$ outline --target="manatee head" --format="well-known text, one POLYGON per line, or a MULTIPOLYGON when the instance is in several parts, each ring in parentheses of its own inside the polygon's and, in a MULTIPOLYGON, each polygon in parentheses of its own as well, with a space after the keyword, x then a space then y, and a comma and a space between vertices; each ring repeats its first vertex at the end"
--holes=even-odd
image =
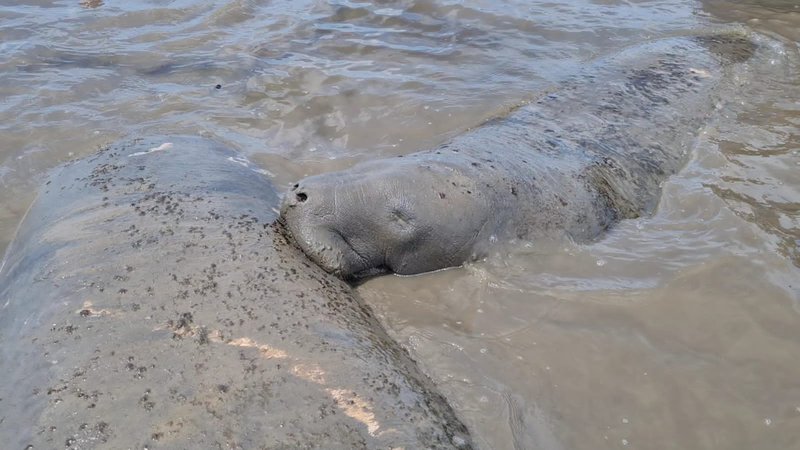
POLYGON ((459 265, 470 258, 475 243, 487 226, 491 212, 486 197, 475 189, 473 182, 456 168, 445 164, 420 161, 412 158, 395 158, 363 164, 348 170, 307 177, 289 189, 281 209, 281 218, 284 225, 305 253, 324 269, 346 279, 357 279, 386 272, 409 275, 459 265))

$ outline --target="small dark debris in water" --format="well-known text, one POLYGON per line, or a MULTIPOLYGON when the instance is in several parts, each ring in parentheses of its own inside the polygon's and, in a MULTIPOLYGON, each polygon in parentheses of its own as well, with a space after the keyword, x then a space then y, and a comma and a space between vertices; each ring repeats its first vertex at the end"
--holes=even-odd
POLYGON ((82 309, 79 314, 83 317, 87 317, 91 315, 92 314, 90 310, 88 309, 82 309))
POLYGON ((215 90, 216 89, 218 90, 222 88, 222 85, 220 84, 216 84, 215 86, 215 90))
POLYGON ((218 390, 223 393, 227 393, 229 389, 229 388, 227 385, 221 384, 217 386, 218 390))
POLYGON ((198 340, 199 344, 204 345, 206 345, 210 343, 209 334, 208 330, 204 327, 202 327, 199 332, 198 335, 198 340))
POLYGON ((140 398, 139 403, 146 411, 151 411, 155 405, 155 402, 151 400, 149 396, 151 392, 150 389, 147 389, 142 397, 140 398))
POLYGON ((139 366, 141 367, 136 368, 136 373, 134 374, 134 378, 136 379, 140 379, 144 378, 144 373, 147 372, 147 367, 143 366, 139 366))
MULTIPOLYGON (((51 395, 54 393, 58 393, 63 391, 68 388, 67 387, 65 384, 64 386, 57 388, 48 388, 47 395, 51 395)), ((35 395, 39 392, 34 392, 34 396, 35 395)))
POLYGON ((188 328, 191 324, 193 320, 192 314, 188 312, 186 312, 181 314, 178 324, 178 328, 188 328))

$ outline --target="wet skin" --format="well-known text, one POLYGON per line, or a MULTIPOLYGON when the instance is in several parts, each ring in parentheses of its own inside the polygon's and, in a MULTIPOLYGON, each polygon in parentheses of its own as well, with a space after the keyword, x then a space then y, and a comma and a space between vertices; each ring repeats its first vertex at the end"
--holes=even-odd
POLYGON ((313 265, 273 224, 279 200, 268 180, 232 151, 200 138, 166 137, 116 145, 54 171, 24 221, 0 269, 0 412, 0 440, 10 448, 217 448, 471 448, 468 432, 407 353, 388 337, 370 310, 347 285, 313 265))
POLYGON ((733 32, 706 36, 665 39, 635 47, 601 60, 564 83, 559 90, 511 111, 507 116, 491 120, 433 150, 359 164, 347 170, 308 177, 295 184, 286 195, 281 211, 282 222, 306 254, 327 271, 349 280, 387 272, 415 274, 457 265, 486 256, 493 242, 566 238, 581 242, 591 241, 619 220, 652 213, 658 202, 662 182, 685 164, 699 127, 713 115, 721 83, 738 64, 748 60, 756 48, 747 37, 733 32))

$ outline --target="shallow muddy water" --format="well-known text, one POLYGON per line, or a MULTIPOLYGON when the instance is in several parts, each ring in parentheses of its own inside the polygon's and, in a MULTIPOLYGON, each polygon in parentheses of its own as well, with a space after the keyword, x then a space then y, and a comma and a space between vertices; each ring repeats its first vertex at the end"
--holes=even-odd
POLYGON ((667 182, 656 214, 622 223, 594 244, 520 243, 511 252, 500 246, 487 260, 456 269, 414 277, 381 277, 357 288, 452 402, 482 448, 800 449, 800 77, 800 8, 794 0, 620 1, 567 0, 559 2, 497 1, 223 1, 77 2, 1 2, 0 13, 0 251, 6 247, 48 169, 120 138, 159 133, 203 134, 235 148, 266 170, 277 185, 286 186, 301 176, 352 166, 358 161, 412 152, 432 146, 522 101, 550 89, 590 61, 644 41, 731 25, 758 32, 768 50, 734 80, 737 94, 719 101, 718 115, 700 128, 689 165, 667 182))

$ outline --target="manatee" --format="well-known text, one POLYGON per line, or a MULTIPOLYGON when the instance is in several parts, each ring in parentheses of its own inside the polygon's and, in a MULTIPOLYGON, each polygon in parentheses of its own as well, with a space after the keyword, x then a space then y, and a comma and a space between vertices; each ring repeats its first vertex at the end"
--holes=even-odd
POLYGON ((93 156, 67 165, 54 172, 24 219, 0 267, 0 434, 3 448, 286 448, 471 448, 469 433, 445 400, 402 348, 388 337, 367 305, 343 282, 313 265, 274 225, 279 199, 269 181, 238 154, 206 139, 181 136, 138 140, 108 147, 93 156))
POLYGON ((298 182, 288 191, 281 208, 281 221, 305 253, 325 270, 350 280, 381 273, 415 274, 458 265, 486 256, 494 241, 564 239, 588 243, 617 222, 651 213, 659 201, 661 183, 685 164, 700 126, 707 122, 738 64, 749 59, 757 47, 748 36, 733 31, 708 35, 664 39, 636 46, 602 59, 564 82, 559 89, 545 94, 446 142, 435 149, 393 158, 368 161, 343 171, 314 175, 298 182))

